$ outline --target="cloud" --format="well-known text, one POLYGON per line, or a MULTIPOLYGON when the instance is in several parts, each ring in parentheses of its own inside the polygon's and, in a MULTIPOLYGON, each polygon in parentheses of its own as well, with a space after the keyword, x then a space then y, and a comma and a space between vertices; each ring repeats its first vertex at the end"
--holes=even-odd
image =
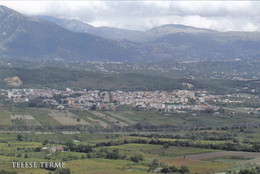
POLYGON ((107 26, 131 29, 145 30, 155 26, 167 24, 181 24, 224 31, 234 30, 241 31, 260 31, 260 2, 254 1, 131 1, 108 1, 102 0, 104 1, 1 1, 0 3, 27 15, 48 15, 57 17, 72 18, 77 18, 96 26, 107 26))

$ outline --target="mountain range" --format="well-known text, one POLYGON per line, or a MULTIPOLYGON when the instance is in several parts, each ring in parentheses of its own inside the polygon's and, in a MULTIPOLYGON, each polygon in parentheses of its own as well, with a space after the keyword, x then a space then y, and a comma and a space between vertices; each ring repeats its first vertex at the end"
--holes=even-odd
POLYGON ((132 30, 122 29, 110 27, 95 27, 82 21, 78 19, 54 18, 56 17, 48 16, 34 16, 40 19, 48 21, 56 24, 62 27, 74 32, 87 33, 100 36, 105 38, 123 40, 127 40, 135 42, 142 42, 140 43, 148 42, 165 35, 177 33, 198 33, 215 32, 217 31, 207 29, 191 27, 192 26, 187 26, 175 24, 170 24, 152 28, 146 31, 132 30))
POLYGON ((179 61, 210 60, 228 60, 237 58, 244 59, 257 59, 260 55, 260 32, 218 32, 218 31, 181 25, 171 24, 155 27, 146 31, 129 30, 107 27, 95 27, 76 19, 65 19, 48 16, 26 16, 4 6, 0 6, 0 57, 32 60, 30 59, 41 59, 75 61, 110 61, 131 62, 169 60, 179 61))
POLYGON ((85 61, 89 60, 94 61, 139 61, 143 59, 146 54, 145 52, 141 51, 139 44, 133 44, 130 42, 124 42, 108 39, 85 33, 76 33, 63 28, 53 23, 28 16, 23 15, 15 11, 3 6, 0 6, 0 52, 2 57, 7 57, 25 59, 53 59, 71 61, 85 61))

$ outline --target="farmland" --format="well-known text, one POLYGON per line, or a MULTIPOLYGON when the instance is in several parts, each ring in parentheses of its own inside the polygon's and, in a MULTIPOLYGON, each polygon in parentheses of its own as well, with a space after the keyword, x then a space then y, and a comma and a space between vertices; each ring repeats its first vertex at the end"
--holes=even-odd
POLYGON ((31 133, 21 135, 21 140, 17 138, 19 134, 15 133, 1 133, 0 154, 0 167, 6 170, 25 174, 34 173, 48 173, 49 171, 45 169, 12 169, 10 162, 13 161, 57 161, 66 161, 66 168, 69 168, 71 173, 84 173, 91 174, 98 173, 102 174, 111 173, 116 173, 120 174, 129 173, 149 173, 155 160, 158 160, 158 165, 165 166, 174 166, 178 168, 182 166, 187 166, 191 173, 210 173, 228 171, 234 171, 256 165, 260 158, 260 153, 233 151, 225 151, 202 148, 173 146, 165 147, 164 145, 160 145, 137 143, 126 143, 126 141, 143 140, 152 140, 152 138, 148 138, 137 136, 125 136, 127 135, 100 133, 102 134, 72 134, 68 135, 64 134, 40 134, 36 135, 31 133), (61 145, 66 149, 68 140, 74 140, 74 145, 75 147, 81 144, 89 145, 93 149, 87 153, 74 151, 56 152, 47 153, 39 149, 45 146, 54 146, 61 145), (139 154, 143 159, 137 162, 133 161, 133 157, 139 154), (118 152, 117 157, 110 158, 104 154, 108 154, 118 152), (100 146, 100 142, 111 142, 111 145, 100 146), (26 154, 29 158, 25 158, 26 154))
POLYGON ((11 120, 10 119, 10 115, 8 109, 9 108, 1 107, 0 118, 1 120, 0 125, 9 125, 11 120))
POLYGON ((98 173, 102 174, 113 173, 119 174, 130 173, 149 173, 157 170, 162 171, 170 169, 173 165, 179 171, 187 167, 190 173, 215 173, 228 171, 237 172, 242 169, 253 168, 260 165, 260 153, 259 138, 260 129, 256 127, 239 127, 238 124, 246 120, 253 123, 257 121, 258 117, 253 115, 243 119, 242 115, 232 116, 228 122, 224 116, 214 116, 204 113, 197 115, 189 115, 182 113, 165 114, 160 112, 151 111, 135 110, 127 108, 122 108, 116 111, 92 111, 73 109, 62 110, 47 108, 23 107, 2 107, 0 116, 3 121, 1 122, 0 145, 0 168, 10 172, 13 171, 23 174, 36 173, 58 173, 59 169, 52 171, 48 169, 36 168, 38 169, 12 169, 10 161, 35 161, 66 162, 66 168, 70 170, 70 173, 94 174, 98 173), (60 146, 64 148, 64 152, 58 151, 45 151, 41 149, 44 147, 58 147, 60 146))

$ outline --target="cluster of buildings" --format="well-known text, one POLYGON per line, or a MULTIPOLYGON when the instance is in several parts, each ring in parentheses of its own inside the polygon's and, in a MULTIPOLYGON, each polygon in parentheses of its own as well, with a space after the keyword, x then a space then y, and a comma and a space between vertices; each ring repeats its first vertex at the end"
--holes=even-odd
POLYGON ((66 90, 44 89, 21 89, 3 90, 1 91, 7 95, 7 100, 14 102, 31 102, 35 99, 41 100, 41 103, 52 106, 59 109, 72 108, 91 110, 116 110, 120 106, 128 106, 132 108, 137 108, 147 110, 158 110, 168 112, 173 112, 183 110, 194 110, 201 111, 209 109, 216 110, 219 108, 216 105, 208 104, 208 102, 213 100, 220 101, 220 96, 210 94, 206 91, 199 91, 177 90, 171 92, 165 91, 118 91, 120 90, 114 91, 86 90, 79 90, 75 91, 68 88, 66 90))
POLYGON ((56 152, 61 151, 59 152, 64 152, 64 148, 61 146, 55 146, 47 147, 49 146, 46 146, 42 147, 41 151, 54 152, 52 153, 56 152))
POLYGON ((141 91, 129 92, 117 91, 111 92, 112 95, 114 100, 121 105, 127 105, 132 107, 136 107, 143 108, 149 110, 155 109, 158 110, 162 110, 168 112, 170 112, 178 110, 200 110, 213 109, 217 111, 218 107, 211 105, 205 103, 209 96, 213 97, 214 96, 208 94, 207 91, 193 91, 181 90, 177 90, 175 91, 170 92, 164 91, 141 91))

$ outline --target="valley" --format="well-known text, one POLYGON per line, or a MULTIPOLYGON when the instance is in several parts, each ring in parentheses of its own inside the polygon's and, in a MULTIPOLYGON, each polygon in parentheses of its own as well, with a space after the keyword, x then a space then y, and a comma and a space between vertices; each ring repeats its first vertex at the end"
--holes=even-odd
MULTIPOLYGON (((95 26, 74 17, 69 18, 30 13, 26 14, 18 12, 0 4, 0 174, 142 174, 146 173, 205 174, 260 174, 260 63, 259 59, 260 32, 256 31, 220 31, 173 23, 166 24, 162 23, 154 24, 156 20, 150 19, 147 28, 142 30, 134 30, 104 26, 95 26), (23 167, 33 162, 49 165, 42 167, 23 167), (55 166, 63 162, 65 167, 55 166), (19 164, 13 168, 12 163, 19 164)), ((89 20, 95 20, 94 16, 88 14, 89 20)), ((108 10, 105 4, 103 11, 108 10)), ((73 14, 71 10, 65 14, 73 14)), ((246 27, 252 27, 249 22, 246 27)), ((130 15, 140 14, 137 12, 130 15)))

